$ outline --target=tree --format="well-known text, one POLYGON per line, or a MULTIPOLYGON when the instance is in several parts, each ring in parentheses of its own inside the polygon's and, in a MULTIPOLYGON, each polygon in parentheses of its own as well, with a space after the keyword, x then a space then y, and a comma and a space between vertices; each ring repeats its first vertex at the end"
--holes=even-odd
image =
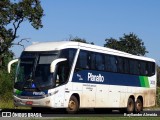
POLYGON ((157 65, 157 86, 159 86, 160 88, 160 66, 157 65))
POLYGON ((121 50, 121 48, 119 44, 119 41, 111 37, 112 38, 107 39, 109 38, 105 39, 106 43, 105 45, 104 43, 104 47, 108 47, 116 50, 121 50))
POLYGON ((138 37, 138 36, 133 33, 128 34, 130 35, 124 34, 124 36, 119 38, 119 40, 117 40, 113 38, 105 39, 106 43, 105 45, 104 43, 104 47, 108 47, 114 49, 126 52, 131 54, 144 56, 147 52, 148 54, 148 51, 146 51, 146 47, 144 46, 144 42, 141 42, 143 41, 139 38, 138 37))
POLYGON ((28 21, 33 27, 33 28, 38 29, 43 27, 41 19, 43 16, 43 10, 42 8, 39 0, 1 0, 0 3, 0 60, 3 65, 4 56, 8 53, 11 54, 13 53, 9 52, 9 48, 14 45, 22 45, 21 42, 15 43, 14 42, 15 39, 18 38, 17 32, 20 26, 24 21, 28 21))
POLYGON ((21 24, 25 22, 29 22, 33 27, 33 28, 38 29, 43 27, 42 24, 41 18, 43 17, 43 10, 40 3, 40 0, 0 0, 0 102, 3 100, 8 102, 12 97, 13 91, 12 93, 13 87, 13 81, 15 74, 16 65, 14 64, 12 67, 12 69, 11 74, 8 74, 6 70, 7 63, 13 58, 13 52, 9 50, 10 47, 14 45, 19 45, 23 46, 22 42, 27 39, 22 39, 15 43, 15 39, 19 38, 18 37, 18 29, 20 28, 21 24))
POLYGON ((94 43, 92 41, 91 43, 87 42, 83 37, 83 39, 76 36, 77 37, 74 37, 70 36, 69 41, 73 41, 85 43, 89 44, 93 44, 94 46, 94 43))

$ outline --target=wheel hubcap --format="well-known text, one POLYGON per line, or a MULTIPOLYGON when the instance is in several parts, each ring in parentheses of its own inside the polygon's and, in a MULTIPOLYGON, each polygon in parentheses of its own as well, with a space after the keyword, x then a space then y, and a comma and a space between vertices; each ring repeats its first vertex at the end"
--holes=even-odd
POLYGON ((133 110, 133 106, 132 102, 129 103, 129 107, 130 109, 128 110, 132 111, 133 110))
POLYGON ((137 105, 136 106, 138 111, 141 111, 142 105, 141 103, 137 103, 137 105))
POLYGON ((69 102, 69 108, 70 110, 74 110, 76 106, 75 102, 72 100, 70 101, 69 102))

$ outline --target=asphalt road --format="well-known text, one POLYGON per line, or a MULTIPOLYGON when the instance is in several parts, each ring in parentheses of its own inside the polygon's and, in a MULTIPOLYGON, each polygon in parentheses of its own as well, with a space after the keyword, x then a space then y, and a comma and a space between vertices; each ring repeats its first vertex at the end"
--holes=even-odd
POLYGON ((57 117, 55 118, 62 117, 120 117, 127 116, 125 117, 134 116, 143 116, 147 117, 149 116, 156 117, 156 116, 160 117, 160 109, 154 110, 144 110, 143 112, 136 114, 132 114, 120 113, 119 110, 112 110, 112 111, 108 113, 109 112, 100 111, 97 113, 92 109, 84 109, 80 110, 77 114, 67 114, 64 109, 45 109, 39 108, 39 109, 32 111, 34 110, 31 110, 27 109, 29 110, 11 109, 4 109, 0 111, 0 115, 1 119, 3 115, 3 117, 20 117, 18 118, 27 117, 53 117, 51 118, 57 117))

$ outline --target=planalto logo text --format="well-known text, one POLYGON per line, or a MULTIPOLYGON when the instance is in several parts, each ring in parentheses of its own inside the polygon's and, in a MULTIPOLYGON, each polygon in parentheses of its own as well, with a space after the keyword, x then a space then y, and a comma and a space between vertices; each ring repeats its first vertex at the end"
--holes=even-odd
POLYGON ((88 81, 97 82, 104 82, 104 76, 100 75, 102 74, 96 75, 91 74, 93 73, 88 73, 88 81))

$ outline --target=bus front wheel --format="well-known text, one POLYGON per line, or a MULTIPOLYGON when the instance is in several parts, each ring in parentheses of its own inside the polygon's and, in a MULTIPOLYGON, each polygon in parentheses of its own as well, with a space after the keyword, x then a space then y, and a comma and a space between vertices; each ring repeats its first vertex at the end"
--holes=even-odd
POLYGON ((128 99, 127 108, 127 113, 133 113, 134 112, 135 104, 134 100, 131 98, 128 99))
POLYGON ((77 112, 78 112, 79 108, 79 104, 77 99, 73 94, 70 98, 68 105, 67 111, 69 114, 73 114, 77 112))

